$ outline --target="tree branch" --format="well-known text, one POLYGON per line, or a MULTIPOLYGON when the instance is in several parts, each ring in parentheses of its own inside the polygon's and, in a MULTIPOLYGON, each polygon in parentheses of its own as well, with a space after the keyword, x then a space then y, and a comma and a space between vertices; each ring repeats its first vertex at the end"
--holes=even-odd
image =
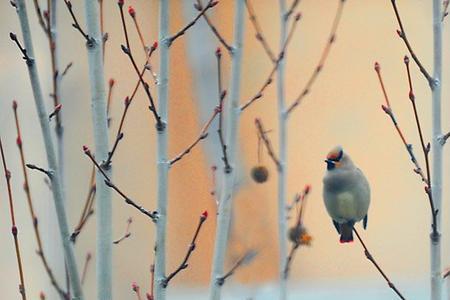
POLYGON ((258 133, 260 137, 263 141, 266 147, 268 153, 279 170, 281 170, 282 166, 274 151, 271 143, 269 139, 266 134, 266 132, 263 126, 262 121, 258 118, 255 119, 255 124, 258 131, 258 133))
POLYGON ((195 231, 193 237, 189 246, 186 254, 183 260, 176 270, 169 274, 164 281, 163 286, 165 288, 166 288, 171 280, 180 272, 188 267, 188 261, 189 259, 196 247, 196 242, 200 231, 202 227, 208 216, 208 212, 204 211, 201 215, 199 221, 199 222, 195 231))
POLYGON ((404 300, 406 299, 400 292, 396 287, 390 280, 375 260, 373 256, 372 256, 364 242, 358 232, 354 227, 353 230, 355 233, 360 243, 364 249, 364 253, 367 259, 371 262, 386 281, 389 287, 396 293, 399 298, 404 300))
POLYGON ((398 36, 402 39, 406 46, 411 56, 415 62, 421 72, 424 76, 428 82, 431 87, 434 83, 434 80, 425 68, 415 53, 408 39, 397 7, 396 0, 391 0, 391 2, 400 30, 397 30, 398 36))
POLYGON ((299 95, 294 101, 287 109, 286 114, 289 115, 301 102, 305 96, 309 94, 313 85, 322 71, 331 50, 332 46, 335 42, 336 38, 336 33, 338 29, 341 19, 345 2, 345 0, 339 0, 339 4, 337 8, 336 12, 331 28, 327 42, 323 50, 320 58, 313 72, 309 78, 306 84, 299 95))

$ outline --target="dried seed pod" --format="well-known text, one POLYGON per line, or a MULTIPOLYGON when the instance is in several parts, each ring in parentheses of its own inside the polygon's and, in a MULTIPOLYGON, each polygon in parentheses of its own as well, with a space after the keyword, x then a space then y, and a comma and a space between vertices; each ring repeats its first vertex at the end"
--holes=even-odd
POLYGON ((262 183, 266 182, 269 176, 269 172, 266 166, 260 165, 261 166, 256 166, 252 168, 251 173, 251 175, 254 181, 258 183, 262 183))

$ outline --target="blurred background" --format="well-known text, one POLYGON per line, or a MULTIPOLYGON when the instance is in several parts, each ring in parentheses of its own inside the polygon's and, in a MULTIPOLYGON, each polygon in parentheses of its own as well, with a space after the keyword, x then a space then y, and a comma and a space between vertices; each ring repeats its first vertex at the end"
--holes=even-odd
MULTIPOLYGON (((430 221, 428 202, 421 183, 390 121, 380 108, 383 100, 373 65, 376 60, 380 62, 391 103, 399 122, 410 142, 416 145, 416 155, 423 161, 408 95, 408 87, 403 61, 406 49, 396 33, 397 23, 389 1, 350 1, 346 2, 336 41, 324 69, 304 102, 290 116, 288 134, 288 202, 309 183, 312 188, 305 216, 305 224, 313 238, 312 245, 299 250, 293 264, 290 285, 291 299, 394 299, 394 295, 364 255, 359 243, 341 245, 324 207, 321 194, 325 155, 334 145, 341 144, 366 175, 371 183, 372 194, 368 230, 362 233, 373 255, 408 299, 425 299, 429 289, 429 243, 430 221)), ((231 299, 274 299, 277 274, 277 232, 276 169, 267 155, 263 154, 263 162, 271 171, 266 184, 255 184, 250 177, 250 169, 257 164, 257 138, 253 118, 261 117, 275 147, 277 147, 277 123, 275 84, 271 84, 262 99, 243 113, 240 125, 240 160, 239 189, 236 194, 231 241, 227 262, 228 267, 248 249, 256 249, 259 254, 250 265, 239 270, 224 287, 224 293, 231 299)), ((46 158, 26 67, 17 48, 8 37, 9 32, 16 32, 21 39, 18 17, 7 0, 0 3, 0 133, 4 142, 12 179, 28 295, 35 300, 42 289, 52 299, 56 299, 35 249, 36 244, 25 198, 11 104, 12 99, 18 100, 27 162, 46 167, 46 158)), ((169 294, 174 298, 179 295, 206 300, 215 234, 215 198, 210 194, 214 188, 211 167, 217 163, 219 148, 213 124, 210 136, 170 170, 169 199, 168 273, 177 267, 184 255, 201 212, 207 208, 210 214, 188 268, 172 281, 169 294)), ((198 23, 171 46, 170 87, 169 153, 172 158, 194 140, 217 102, 215 48, 220 45, 201 18, 198 23)), ((71 26, 71 20, 63 1, 59 1, 58 18, 62 67, 73 61, 73 66, 62 81, 62 115, 66 145, 66 186, 69 221, 73 229, 78 221, 88 188, 91 166, 81 149, 83 145, 93 146, 86 49, 82 37, 71 26)), ((155 129, 145 94, 140 90, 130 109, 122 140, 113 161, 114 182, 131 197, 149 209, 156 207, 155 129)), ((154 226, 149 220, 124 204, 121 198, 114 194, 114 237, 123 236, 127 218, 132 216, 131 237, 113 248, 114 294, 116 299, 134 299, 130 283, 135 282, 146 292, 150 283, 150 266, 153 260, 154 226)), ((314 68, 327 41, 338 0, 305 0, 297 7, 303 16, 287 52, 286 97, 288 104, 301 92, 314 68)), ((109 35, 105 57, 106 80, 115 78, 111 110, 111 142, 117 129, 125 97, 131 93, 137 78, 127 58, 119 48, 124 40, 116 1, 105 1, 105 30, 109 35)), ((59 236, 55 226, 51 194, 40 173, 30 172, 31 188, 47 253, 60 282, 65 282, 59 236)), ((411 43, 426 67, 432 72, 432 1, 397 1, 411 43)), ((258 41, 246 14, 246 21, 241 99, 243 104, 258 91, 273 67, 258 41)), ((0 263, 3 275, 0 284, 3 299, 17 299, 18 276, 10 227, 5 184, 0 182, 0 234, 3 238, 0 263)), ((27 1, 41 83, 45 96, 51 92, 51 69, 47 38, 39 26, 32 2, 27 1)), ((86 299, 95 299, 95 214, 78 238, 75 248, 80 270, 89 251, 94 255, 85 281, 86 299)), ((264 33, 274 52, 278 52, 279 14, 277 1, 260 0, 252 2, 264 33)), ((158 1, 129 0, 124 4, 134 6, 146 42, 150 45, 158 38, 158 1)), ((414 87, 425 134, 429 141, 431 130, 431 96, 428 85, 412 63, 414 87)), ((234 1, 221 1, 209 14, 227 41, 231 42, 233 34, 234 1)), ((195 15, 192 1, 171 1, 170 31, 175 33, 195 15)), ((443 253, 450 252, 448 190, 449 160, 444 159, 443 253)), ((449 59, 448 19, 444 24, 443 116, 449 109, 449 85, 447 80, 449 59)), ((131 19, 126 16, 136 59, 143 65, 144 55, 131 19)), ((72 1, 75 12, 84 25, 83 1, 72 1)), ((224 52, 224 82, 228 84, 231 60, 224 52)), ((443 131, 450 130, 448 117, 443 118, 443 131)), ((450 263, 447 255, 443 255, 443 268, 450 263)), ((151 64, 158 70, 157 52, 151 64)), ((444 150, 445 159, 450 153, 448 146, 444 150)), ((48 110, 53 101, 47 96, 48 110)))

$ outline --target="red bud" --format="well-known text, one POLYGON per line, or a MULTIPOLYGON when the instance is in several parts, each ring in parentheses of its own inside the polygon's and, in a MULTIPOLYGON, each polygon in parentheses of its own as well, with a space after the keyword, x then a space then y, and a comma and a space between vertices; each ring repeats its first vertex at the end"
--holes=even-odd
POLYGON ((15 110, 16 110, 18 105, 16 100, 13 100, 12 104, 12 108, 15 110))
POLYGON ((377 62, 375 62, 374 67, 375 71, 378 72, 380 71, 380 64, 377 62))
POLYGON ((131 6, 130 7, 129 5, 128 12, 130 15, 130 16, 134 18, 136 14, 135 9, 131 6))
POLYGON ((154 300, 154 297, 148 293, 146 293, 146 296, 147 300, 154 300))
POLYGON ((16 143, 18 147, 21 147, 22 145, 22 141, 20 136, 19 135, 16 139, 16 143))
POLYGON ((118 0, 118 4, 119 6, 123 6, 124 4, 124 0, 118 0))
POLYGON ((46 298, 45 293, 42 291, 41 291, 39 296, 40 298, 40 300, 45 300, 46 298))
POLYGON ((221 48, 219 47, 218 46, 215 52, 216 56, 219 57, 221 56, 221 48))
POLYGON ((409 58, 406 54, 404 57, 404 62, 405 64, 409 64, 409 58))
POLYGON ((384 105, 382 105, 382 108, 385 113, 390 113, 390 108, 384 105))
POLYGON ((139 287, 134 281, 132 284, 132 289, 134 292, 138 292, 139 291, 139 287))
POLYGON ((83 145, 83 149, 84 153, 89 154, 87 153, 91 153, 90 152, 89 148, 85 145, 83 145))
POLYGON ((201 214, 201 218, 203 219, 207 219, 208 215, 208 211, 206 210, 201 214))
POLYGON ((311 189, 311 185, 307 184, 309 185, 306 185, 304 189, 304 193, 305 195, 309 193, 311 189))
POLYGON ((13 225, 11 230, 13 235, 13 236, 17 236, 18 232, 18 230, 16 226, 14 225, 13 225))
POLYGON ((109 85, 110 87, 114 86, 115 82, 115 81, 112 77, 109 81, 109 85))
POLYGON ((158 43, 159 42, 155 41, 152 46, 152 48, 151 46, 152 50, 156 50, 158 47, 158 43))

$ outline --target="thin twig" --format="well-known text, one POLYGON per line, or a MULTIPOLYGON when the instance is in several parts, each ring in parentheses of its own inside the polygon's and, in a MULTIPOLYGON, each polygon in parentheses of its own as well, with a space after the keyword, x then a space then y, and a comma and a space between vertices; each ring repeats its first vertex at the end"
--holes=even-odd
MULTIPOLYGON (((130 106, 137 92, 139 85, 144 81, 140 79, 142 79, 146 68, 145 65, 139 73, 140 76, 130 97, 126 97, 124 101, 124 107, 119 125, 113 145, 112 150, 108 152, 108 156, 104 164, 105 166, 109 166, 111 163, 116 150, 119 143, 123 138, 124 135, 123 130, 124 123, 130 106)), ((154 43, 150 49, 147 57, 146 64, 147 65, 152 55, 157 49, 157 43, 154 43)))
POLYGON ((445 18, 448 14, 448 10, 450 1, 448 0, 444 0, 443 2, 443 6, 442 15, 441 22, 443 22, 445 18))
POLYGON ((30 187, 26 165, 24 152, 23 141, 20 128, 20 124, 17 111, 18 106, 16 101, 13 101, 13 109, 16 128, 17 136, 16 143, 19 150, 23 176, 24 176, 24 186, 23 186, 26 196, 31 218, 32 220, 34 232, 38 247, 37 252, 43 264, 45 270, 49 278, 52 285, 61 297, 68 300, 68 293, 64 291, 56 280, 52 270, 49 265, 45 254, 43 249, 41 237, 38 224, 38 217, 36 216, 31 195, 30 187))
POLYGON ((41 167, 37 166, 33 164, 26 164, 26 167, 32 170, 36 170, 43 173, 49 177, 50 179, 53 175, 53 172, 51 170, 47 170, 41 167))
POLYGON ((170 37, 166 38, 169 46, 178 38, 185 34, 188 29, 190 28, 204 15, 206 11, 215 6, 219 3, 219 1, 213 0, 209 0, 209 1, 203 9, 199 12, 195 18, 181 29, 175 34, 170 37))
MULTIPOLYGON (((212 22, 210 18, 208 16, 206 12, 203 15, 203 17, 213 33, 219 41, 228 52, 231 53, 233 49, 230 45, 230 44, 226 42, 225 38, 221 35, 217 28, 212 22)), ((197 0, 197 4, 193 6, 199 11, 201 11, 203 9, 203 5, 201 1, 202 0, 197 0)))
POLYGON ((188 261, 193 252, 196 248, 196 242, 200 231, 202 227, 208 216, 208 212, 204 211, 200 216, 198 225, 197 226, 190 244, 189 245, 187 252, 183 260, 177 268, 165 278, 163 285, 164 288, 166 288, 171 280, 180 272, 188 267, 188 261))
POLYGON ((272 82, 275 74, 280 64, 286 53, 288 45, 292 39, 294 33, 297 26, 296 26, 298 22, 301 18, 301 14, 297 14, 292 24, 289 32, 282 49, 278 55, 276 60, 267 78, 262 86, 254 96, 240 107, 241 112, 247 108, 253 103, 262 97, 265 90, 272 82))
POLYGON ((245 0, 246 7, 249 15, 249 18, 253 26, 256 33, 256 38, 261 44, 264 50, 272 62, 276 64, 277 60, 266 39, 265 38, 260 25, 258 21, 252 5, 250 1, 251 0, 245 0))
POLYGON ((89 189, 81 215, 78 223, 70 237, 70 239, 74 244, 76 241, 76 239, 81 232, 87 222, 88 218, 93 214, 92 206, 95 198, 96 189, 95 180, 95 166, 92 166, 92 169, 89 184, 89 189))
POLYGON ((95 166, 100 172, 103 176, 105 180, 105 184, 109 187, 113 189, 124 199, 125 203, 130 205, 135 208, 140 212, 149 217, 152 221, 156 223, 158 219, 158 213, 155 211, 149 211, 139 205, 120 190, 110 179, 103 169, 95 159, 91 152, 90 151, 85 145, 83 148, 84 153, 88 156, 95 166))
POLYGON ((222 276, 216 279, 216 281, 219 286, 223 286, 226 280, 235 273, 238 268, 242 266, 246 265, 253 261, 257 254, 257 252, 253 250, 249 250, 238 260, 236 262, 230 269, 228 272, 227 272, 222 276))
POLYGON ((268 153, 279 170, 281 170, 282 166, 274 151, 271 143, 268 137, 267 136, 266 132, 260 119, 256 118, 255 120, 255 124, 259 134, 259 136, 263 141, 266 147, 268 153))
POLYGON ((134 282, 132 284, 132 289, 136 294, 137 300, 142 300, 142 296, 140 291, 140 287, 134 282))
POLYGON ((87 274, 88 269, 92 256, 92 255, 89 251, 86 255, 85 261, 84 263, 82 275, 81 280, 81 284, 84 284, 87 274))
POLYGON ((115 244, 118 244, 122 242, 124 240, 130 237, 131 235, 130 228, 132 223, 132 219, 130 216, 127 220, 127 224, 126 227, 125 232, 122 237, 112 242, 115 244))
POLYGON ((118 4, 120 12, 122 25, 126 42, 126 46, 122 45, 121 46, 122 51, 128 56, 132 64, 134 69, 138 76, 140 81, 143 86, 150 103, 149 108, 155 118, 156 124, 158 131, 162 130, 165 127, 156 109, 153 97, 151 94, 150 89, 148 83, 144 81, 142 73, 139 70, 135 60, 132 53, 131 47, 129 41, 127 29, 126 24, 124 17, 123 6, 123 2, 119 1, 118 4))
POLYGON ((438 211, 435 207, 432 190, 431 179, 430 163, 429 154, 431 146, 429 142, 425 143, 420 120, 416 104, 415 98, 410 71, 409 64, 409 58, 405 55, 404 61, 406 68, 409 87, 409 98, 411 101, 414 113, 414 116, 420 140, 425 162, 426 172, 426 186, 425 191, 428 197, 431 211, 432 219, 432 236, 436 237, 439 236, 437 225, 437 217, 438 211))
POLYGON ((339 0, 339 4, 336 11, 335 15, 328 38, 327 42, 323 50, 320 58, 313 72, 309 78, 306 84, 299 95, 288 108, 286 112, 289 115, 301 102, 306 95, 309 94, 313 85, 317 79, 319 74, 321 73, 326 62, 332 47, 336 40, 336 33, 338 29, 341 19, 345 2, 345 0, 339 0))
POLYGON ((310 245, 311 243, 312 237, 308 234, 306 229, 303 225, 303 214, 305 209, 307 197, 310 191, 310 185, 305 185, 304 189, 297 199, 294 201, 293 205, 299 205, 296 221, 293 227, 289 228, 289 239, 292 243, 290 252, 286 259, 284 270, 284 278, 288 279, 290 269, 296 253, 300 246, 305 245, 310 245))
POLYGON ((75 14, 73 10, 72 4, 70 0, 64 0, 64 1, 69 12, 71 16, 73 21, 72 25, 75 29, 79 31, 79 33, 83 36, 86 41, 87 44, 93 43, 93 41, 89 35, 85 33, 85 32, 81 27, 75 14))
POLYGON ((353 231, 356 235, 360 243, 364 249, 364 253, 368 260, 375 266, 378 271, 386 281, 388 285, 398 296, 400 298, 404 300, 406 299, 400 292, 396 287, 390 280, 375 260, 373 256, 372 256, 364 242, 356 229, 353 226, 353 231))
POLYGON ((408 143, 396 119, 393 111, 390 105, 389 98, 387 94, 381 74, 381 69, 379 63, 375 63, 375 70, 377 74, 380 85, 381 86, 386 105, 382 105, 383 110, 390 118, 395 127, 398 134, 409 155, 411 160, 414 165, 414 172, 419 175, 422 181, 426 183, 427 180, 419 163, 416 158, 414 153, 412 144, 408 143))
POLYGON ((300 0, 293 0, 290 7, 289 8, 286 12, 284 16, 285 21, 286 23, 289 19, 289 18, 295 10, 298 5, 300 2, 300 0))
POLYGON ((415 53, 408 39, 397 7, 396 0, 391 0, 392 6, 394 10, 398 24, 400 28, 397 32, 399 36, 404 42, 411 56, 415 62, 421 72, 425 77, 431 87, 434 83, 434 79, 432 77, 425 68, 415 53))
POLYGON ((141 44, 145 52, 147 53, 147 47, 144 40, 143 35, 138 22, 137 23, 136 13, 135 9, 131 6, 129 6, 128 11, 128 12, 132 19, 139 37, 141 44))
POLYGON ((54 117, 58 118, 59 113, 62 107, 62 105, 60 102, 59 104, 55 106, 53 110, 49 115, 49 120, 50 120, 54 117))
POLYGON ((218 94, 219 104, 218 104, 221 109, 219 116, 219 121, 218 128, 217 132, 219 137, 221 147, 222 155, 222 160, 224 163, 224 167, 225 173, 231 172, 231 167, 229 163, 227 152, 227 146, 224 139, 223 132, 223 103, 226 96, 226 90, 223 90, 222 85, 222 68, 221 64, 222 64, 221 56, 222 56, 220 48, 217 48, 215 53, 217 61, 218 85, 218 94))
POLYGON ((39 0, 33 0, 34 5, 39 24, 42 28, 45 34, 48 34, 48 30, 47 26, 49 26, 49 25, 45 23, 41 7, 40 8, 39 0))
POLYGON ((19 277, 20 277, 19 292, 23 300, 27 299, 26 295, 25 286, 24 274, 19 243, 18 234, 18 229, 16 225, 14 210, 13 198, 11 184, 10 182, 11 178, 11 174, 7 167, 6 162, 4 151, 1 138, 0 139, 0 149, 5 179, 7 187, 8 193, 9 205, 11 222, 12 226, 12 233, 14 240, 15 250, 18 267, 19 277))
POLYGON ((212 115, 211 116, 204 125, 201 130, 200 133, 196 139, 184 150, 175 157, 169 161, 170 166, 171 166, 180 160, 186 155, 190 153, 190 152, 195 146, 199 144, 200 141, 205 139, 208 135, 208 131, 210 126, 216 117, 217 115, 221 114, 222 108, 223 107, 217 106, 214 110, 212 115))
POLYGON ((438 140, 441 145, 445 145, 447 141, 450 137, 450 132, 446 133, 446 134, 439 137, 438 136, 438 140))
POLYGON ((68 71, 70 70, 73 65, 73 62, 71 62, 67 64, 63 71, 61 75, 61 79, 62 78, 67 75, 68 71))
POLYGON ((28 66, 34 63, 34 61, 27 53, 26 49, 22 46, 17 37, 17 35, 11 32, 10 33, 9 35, 11 40, 16 43, 16 44, 23 56, 22 58, 24 59, 28 66))

